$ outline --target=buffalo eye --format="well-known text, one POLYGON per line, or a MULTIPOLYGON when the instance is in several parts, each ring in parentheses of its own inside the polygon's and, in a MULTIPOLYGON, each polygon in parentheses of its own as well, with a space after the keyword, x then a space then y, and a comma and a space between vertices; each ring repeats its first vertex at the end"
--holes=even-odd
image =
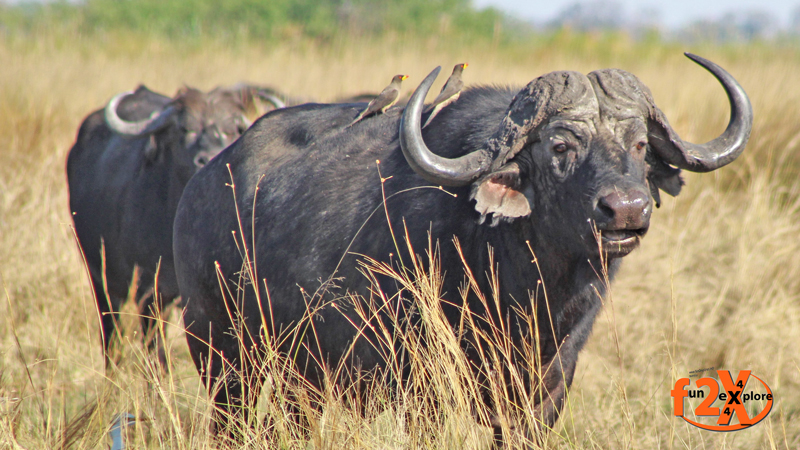
POLYGON ((635 146, 636 149, 640 151, 646 148, 647 144, 647 143, 643 141, 639 141, 635 146))
POLYGON ((562 142, 558 142, 553 145, 553 150, 557 153, 562 153, 566 152, 569 148, 567 144, 562 142))

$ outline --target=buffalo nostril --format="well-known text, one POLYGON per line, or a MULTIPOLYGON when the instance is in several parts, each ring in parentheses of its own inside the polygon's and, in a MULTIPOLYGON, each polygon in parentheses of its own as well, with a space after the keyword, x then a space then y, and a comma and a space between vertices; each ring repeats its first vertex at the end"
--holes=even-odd
POLYGON ((650 205, 650 199, 648 194, 637 189, 629 191, 620 191, 616 190, 600 197, 597 202, 598 218, 598 222, 606 222, 606 229, 633 229, 646 228, 649 223, 649 218, 651 210, 650 205))
POLYGON ((615 210, 609 203, 605 196, 598 200, 597 205, 597 209, 602 217, 610 220, 615 217, 615 210))

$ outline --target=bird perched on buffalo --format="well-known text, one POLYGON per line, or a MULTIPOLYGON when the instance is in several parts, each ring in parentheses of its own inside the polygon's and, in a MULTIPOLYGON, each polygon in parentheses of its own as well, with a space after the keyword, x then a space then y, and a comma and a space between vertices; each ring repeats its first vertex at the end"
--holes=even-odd
POLYGON ((409 77, 406 75, 395 75, 390 84, 374 99, 367 106, 353 121, 349 126, 351 126, 358 122, 364 118, 374 114, 383 113, 389 108, 395 104, 399 96, 402 81, 409 77))
POLYGON ((422 128, 426 128, 431 121, 442 109, 458 99, 463 86, 462 75, 463 69, 467 67, 468 63, 462 63, 454 66, 453 72, 446 82, 438 96, 435 99, 423 112, 431 112, 422 128))

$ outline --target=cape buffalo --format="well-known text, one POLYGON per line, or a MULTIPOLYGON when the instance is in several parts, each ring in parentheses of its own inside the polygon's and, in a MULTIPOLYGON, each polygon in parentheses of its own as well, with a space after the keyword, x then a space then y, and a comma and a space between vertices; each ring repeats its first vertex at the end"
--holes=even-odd
MULTIPOLYGON (((732 76, 711 61, 686 54, 720 80, 731 102, 731 121, 722 135, 702 146, 681 140, 654 102, 649 89, 632 74, 613 68, 585 74, 567 71, 553 72, 535 79, 520 91, 495 87, 468 87, 423 130, 420 126, 424 99, 438 73, 438 67, 422 82, 404 109, 396 108, 347 128, 364 105, 310 104, 269 112, 189 182, 179 205, 174 228, 174 254, 179 287, 187 303, 184 317, 191 354, 215 400, 218 426, 251 408, 264 378, 249 356, 262 350, 268 335, 302 321, 311 301, 324 306, 313 313, 313 331, 282 342, 278 350, 290 356, 307 382, 319 387, 325 383, 322 363, 334 368, 339 361, 364 373, 388 364, 374 345, 378 331, 354 312, 359 306, 339 307, 340 301, 318 302, 309 293, 320 292, 320 281, 335 279, 323 288, 323 299, 342 299, 348 293, 359 293, 362 302, 376 294, 373 281, 359 272, 358 261, 366 257, 395 266, 405 256, 393 238, 407 234, 417 249, 427 248, 428 239, 439 244, 443 283, 440 294, 451 326, 458 330, 462 307, 496 324, 521 311, 534 316, 544 376, 524 375, 537 384, 535 415, 547 426, 556 422, 580 352, 589 335, 606 289, 602 273, 614 277, 622 258, 635 249, 648 230, 652 208, 659 203, 659 190, 676 196, 682 188, 681 170, 708 172, 733 162, 743 151, 752 127, 752 108, 746 94, 732 76), (486 273, 496 273, 500 292, 496 307, 486 309, 474 294, 463 295, 464 272, 461 257, 452 244, 454 237, 462 244, 463 258, 485 293, 493 290, 486 273), (421 186, 445 185, 450 193, 421 186)), ((393 280, 378 281, 388 302, 413 302, 393 280)), ((528 337, 515 321, 505 330, 516 343, 528 337)), ((479 355, 468 332, 461 344, 472 362, 479 355)), ((494 418, 490 422, 497 434, 501 424, 494 418)))
POLYGON ((67 160, 67 177, 75 231, 87 264, 102 324, 102 342, 107 363, 109 346, 116 328, 116 313, 128 295, 132 280, 137 286, 135 297, 139 303, 144 334, 149 334, 153 324, 151 316, 154 303, 157 298, 169 302, 179 295, 173 267, 172 248, 172 225, 179 198, 192 175, 246 130, 250 123, 245 114, 257 95, 264 97, 277 108, 284 105, 272 91, 245 85, 238 85, 233 88, 218 88, 208 93, 185 87, 172 99, 141 86, 133 92, 126 92, 113 97, 104 109, 92 113, 83 122, 67 160), (159 272, 157 296, 153 291, 156 272, 159 272), (134 280, 134 267, 138 267, 138 279, 134 280))

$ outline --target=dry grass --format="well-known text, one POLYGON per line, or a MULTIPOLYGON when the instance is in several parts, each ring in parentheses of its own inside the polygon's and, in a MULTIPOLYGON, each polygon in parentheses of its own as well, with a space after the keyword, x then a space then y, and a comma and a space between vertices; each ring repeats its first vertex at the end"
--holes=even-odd
MULTIPOLYGON (((112 36, 100 44, 76 38, 63 45, 48 37, 32 42, 0 42, 0 143, 0 273, 4 290, 0 306, 0 448, 105 448, 112 415, 126 410, 146 419, 133 430, 137 448, 211 448, 214 444, 207 433, 210 407, 185 346, 175 313, 167 330, 172 372, 159 378, 135 337, 125 340, 123 366, 104 376, 94 301, 71 232, 63 164, 81 120, 116 93, 142 83, 169 95, 185 83, 205 89, 244 80, 273 85, 290 94, 323 100, 382 88, 396 72, 411 74, 408 86, 417 84, 433 66, 469 62, 466 83, 522 84, 547 71, 563 69, 585 71, 614 66, 634 72, 651 88, 658 103, 684 138, 701 142, 716 136, 727 122, 726 97, 713 79, 669 46, 645 52, 623 42, 611 51, 577 53, 558 43, 525 52, 397 40, 367 44, 338 43, 323 49, 299 42, 268 49, 254 45, 197 47, 149 41, 141 43, 112 36)), ((799 128, 800 88, 795 80, 800 61, 777 50, 696 51, 720 63, 739 79, 754 101, 756 124, 746 155, 714 175, 687 175, 687 186, 679 198, 666 198, 642 247, 627 258, 580 360, 566 411, 547 445, 556 448, 797 448, 800 444, 800 188, 799 128), (776 395, 777 403, 767 420, 750 430, 733 433, 714 433, 692 428, 670 414, 672 383, 692 370, 711 366, 733 370, 750 369, 769 383, 776 395)), ((281 435, 282 448, 393 448, 486 447, 486 430, 476 427, 458 407, 447 411, 436 433, 423 434, 396 404, 380 415, 381 395, 375 397, 370 421, 362 421, 334 396, 332 404, 313 422, 312 440, 305 444, 281 435)), ((262 402, 261 414, 276 414, 283 404, 278 400, 262 402)), ((247 448, 259 448, 264 442, 256 429, 247 448)), ((128 336, 136 329, 133 309, 129 308, 128 336)))

